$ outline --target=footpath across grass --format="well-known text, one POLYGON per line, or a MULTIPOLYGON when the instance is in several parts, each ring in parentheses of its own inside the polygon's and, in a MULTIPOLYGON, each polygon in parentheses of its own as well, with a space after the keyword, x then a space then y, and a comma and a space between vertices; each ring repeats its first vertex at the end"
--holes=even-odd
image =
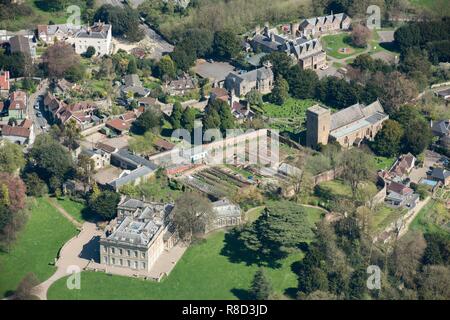
MULTIPOLYGON (((241 249, 234 246, 238 245, 227 237, 227 233, 223 231, 218 231, 209 235, 206 240, 192 246, 187 250, 170 275, 159 283, 140 279, 111 275, 100 272, 81 272, 81 290, 67 290, 65 278, 59 280, 49 289, 48 298, 53 300, 58 299, 66 299, 70 300, 89 299, 113 300, 122 299, 136 300, 147 299, 156 300, 205 299, 209 300, 224 299, 248 299, 250 285, 258 266, 254 264, 246 264, 244 256, 229 256, 224 249, 234 248, 237 253, 241 249)), ((267 274, 270 278, 277 296, 288 298, 295 294, 297 285, 297 276, 292 270, 294 264, 303 258, 303 252, 299 250, 290 254, 286 259, 282 260, 279 268, 266 268, 267 274)), ((315 222, 322 218, 322 211, 312 208, 306 208, 309 218, 315 222)))
POLYGON ((45 198, 40 198, 33 201, 29 218, 24 228, 19 234, 17 241, 12 246, 10 252, 0 252, 0 295, 3 297, 9 295, 14 290, 25 275, 31 272, 35 274, 40 281, 43 281, 50 277, 56 269, 52 264, 57 256, 59 249, 71 238, 76 235, 77 232, 74 226, 53 207, 49 204, 45 198))
MULTIPOLYGON (((220 231, 209 236, 205 242, 190 247, 178 263, 170 275, 159 283, 139 279, 117 276, 111 276, 104 273, 86 272, 81 273, 81 290, 68 290, 66 286, 66 278, 59 280, 49 289, 48 299, 131 299, 150 299, 154 300, 183 299, 229 299, 248 298, 248 290, 254 275, 258 268, 256 265, 247 266, 244 262, 238 263, 233 263, 225 256, 221 254, 225 240, 225 233, 220 231)), ((291 269, 291 265, 302 258, 303 253, 299 251, 282 261, 282 267, 277 269, 267 268, 267 274, 271 277, 276 293, 283 294, 287 289, 297 287, 297 278, 291 269)))

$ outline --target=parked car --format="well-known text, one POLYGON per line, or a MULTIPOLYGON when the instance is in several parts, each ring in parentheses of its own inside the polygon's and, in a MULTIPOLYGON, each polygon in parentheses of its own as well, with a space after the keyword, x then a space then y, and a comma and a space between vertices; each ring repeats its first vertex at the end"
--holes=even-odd
POLYGON ((36 114, 37 117, 42 117, 42 113, 39 111, 37 111, 36 114))
POLYGON ((326 70, 330 67, 328 66, 330 65, 326 64, 319 69, 324 70, 326 70))

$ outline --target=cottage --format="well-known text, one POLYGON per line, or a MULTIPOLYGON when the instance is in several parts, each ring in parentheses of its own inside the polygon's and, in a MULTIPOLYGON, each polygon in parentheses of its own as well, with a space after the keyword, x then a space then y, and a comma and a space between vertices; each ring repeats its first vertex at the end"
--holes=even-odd
POLYGON ((11 118, 20 119, 25 119, 27 116, 26 110, 27 106, 27 94, 23 91, 14 91, 10 96, 8 112, 9 117, 11 118))
POLYGON ((48 44, 52 44, 58 41, 65 41, 72 42, 76 34, 80 31, 82 27, 77 25, 69 24, 57 24, 53 25, 37 25, 37 37, 42 41, 48 44))
POLYGON ((415 194, 413 190, 405 185, 400 183, 394 182, 390 182, 387 186, 387 195, 384 201, 391 206, 396 207, 403 207, 409 209, 411 209, 415 207, 419 201, 420 198, 418 194, 415 194))
POLYGON ((414 167, 415 165, 416 159, 411 153, 407 153, 409 154, 402 155, 398 158, 388 173, 392 180, 396 178, 402 180, 406 178, 414 167))
POLYGON ((442 185, 446 186, 450 185, 450 171, 442 168, 433 168, 433 169, 429 175, 428 174, 428 179, 429 179, 440 182, 442 185))
POLYGON ((136 74, 129 74, 131 75, 126 75, 123 80, 123 84, 121 88, 121 92, 125 97, 129 97, 131 94, 131 97, 137 96, 142 97, 146 97, 150 94, 150 90, 146 88, 143 87, 138 75, 136 74))
POLYGON ((179 78, 178 79, 169 81, 165 86, 165 89, 170 95, 175 96, 184 95, 189 92, 195 89, 196 88, 196 84, 194 79, 188 75, 186 74, 185 74, 179 78))
POLYGON ((34 143, 35 137, 34 126, 31 120, 24 119, 18 126, 3 125, 1 129, 1 133, 3 138, 10 141, 10 142, 15 143, 21 145, 30 145, 34 143))

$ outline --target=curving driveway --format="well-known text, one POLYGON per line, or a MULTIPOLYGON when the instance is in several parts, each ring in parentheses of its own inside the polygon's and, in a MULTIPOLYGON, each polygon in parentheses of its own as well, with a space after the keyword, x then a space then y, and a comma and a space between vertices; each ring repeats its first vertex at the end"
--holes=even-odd
POLYGON ((62 248, 60 252, 60 256, 56 263, 57 270, 51 277, 33 289, 33 293, 41 299, 46 301, 47 297, 47 292, 50 286, 56 281, 71 274, 68 268, 78 267, 80 271, 87 266, 91 259, 95 259, 98 255, 98 241, 102 233, 96 226, 95 223, 85 222, 82 227, 81 232, 66 243, 62 248))

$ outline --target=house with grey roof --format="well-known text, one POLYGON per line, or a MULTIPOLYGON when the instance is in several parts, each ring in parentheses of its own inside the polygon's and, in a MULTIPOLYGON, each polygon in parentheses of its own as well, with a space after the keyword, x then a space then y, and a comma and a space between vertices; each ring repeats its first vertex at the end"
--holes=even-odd
POLYGON ((129 74, 131 75, 126 75, 123 80, 123 84, 120 89, 122 93, 127 98, 130 94, 132 97, 137 96, 142 97, 146 97, 150 94, 150 90, 146 88, 144 88, 137 74, 129 74))
POLYGON ((249 92, 254 89, 262 94, 266 94, 271 92, 273 88, 274 84, 274 75, 270 66, 271 65, 267 64, 260 68, 247 72, 239 72, 241 73, 233 72, 229 73, 225 80, 225 85, 226 89, 233 92, 237 96, 245 96, 249 92))
POLYGON ((75 49, 76 53, 81 54, 85 53, 89 47, 93 47, 95 50, 97 55, 101 56, 110 54, 112 49, 112 26, 99 21, 100 22, 95 22, 93 26, 89 26, 81 28, 75 35, 73 38, 73 42, 75 49))
POLYGON ((276 51, 285 52, 294 62, 299 64, 304 69, 319 69, 326 64, 326 54, 322 47, 321 42, 315 38, 311 39, 304 36, 291 36, 283 34, 279 35, 277 29, 270 29, 267 25, 262 32, 257 32, 250 41, 255 51, 261 51, 268 53, 276 51))
POLYGON ((316 36, 344 31, 348 31, 350 28, 352 20, 347 14, 343 13, 334 14, 332 11, 330 15, 329 15, 305 19, 300 22, 297 32, 302 36, 311 37, 318 37, 316 36))
POLYGON ((348 148, 352 146, 359 146, 364 139, 372 141, 378 132, 382 127, 383 122, 390 118, 385 112, 380 102, 377 100, 368 105, 358 103, 333 114, 332 115, 330 109, 317 105, 312 107, 307 110, 307 146, 315 148, 320 144, 326 145, 330 139, 337 142, 342 146, 348 148))
POLYGON ((25 56, 32 58, 36 56, 36 50, 34 45, 32 45, 31 40, 28 38, 24 36, 20 35, 12 36, 9 40, 11 53, 17 53, 15 52, 21 53, 25 56))
POLYGON ((152 169, 145 166, 141 166, 131 171, 129 170, 124 170, 117 179, 112 181, 107 184, 110 188, 117 192, 119 192, 121 188, 127 185, 131 185, 135 186, 145 182, 149 180, 155 174, 155 170, 152 169))
POLYGON ((433 169, 429 175, 428 174, 428 179, 430 179, 442 183, 442 185, 446 186, 450 185, 450 171, 443 168, 433 168, 433 169))
POLYGON ((166 204, 146 202, 140 200, 123 197, 120 202, 117 208, 117 218, 110 223, 100 241, 100 263, 106 266, 106 270, 110 267, 120 267, 135 270, 138 272, 148 272, 165 250, 170 250, 176 243, 178 239, 171 217, 173 206, 172 204, 166 204))
POLYGON ((450 100, 450 88, 442 90, 436 92, 436 95, 448 101, 450 100))

